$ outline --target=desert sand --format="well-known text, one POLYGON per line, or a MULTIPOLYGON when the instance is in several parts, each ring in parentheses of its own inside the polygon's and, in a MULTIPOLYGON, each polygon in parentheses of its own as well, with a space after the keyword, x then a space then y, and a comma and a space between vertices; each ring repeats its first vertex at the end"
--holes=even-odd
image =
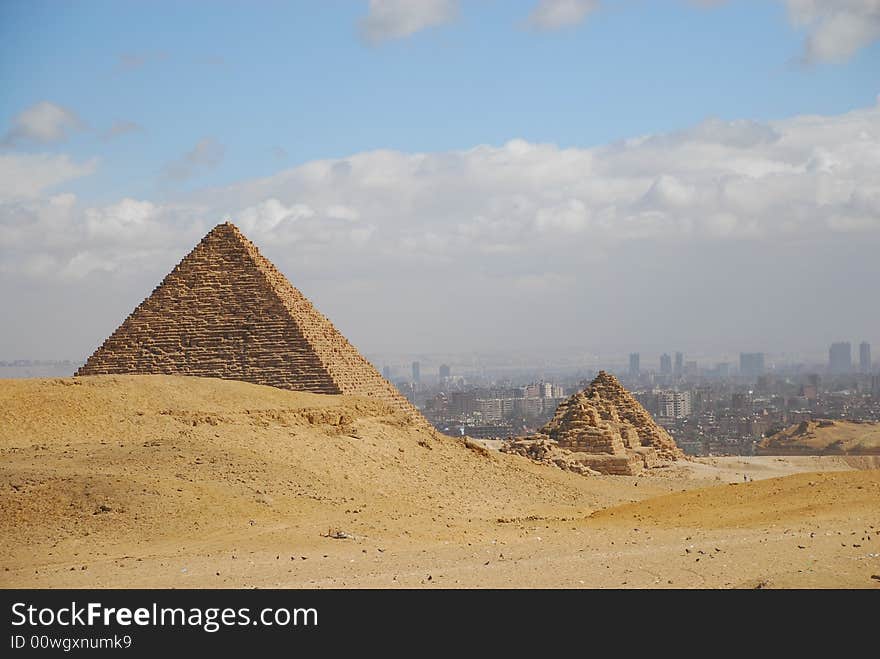
POLYGON ((634 476, 579 475, 411 425, 404 413, 375 400, 294 392, 240 382, 173 376, 94 376, 74 379, 0 380, 0 587, 12 587, 315 588, 610 587, 614 588, 815 587, 880 587, 880 471, 875 456, 712 458, 675 463, 634 476))
POLYGON ((757 452, 768 454, 811 454, 815 455, 828 454, 863 455, 880 456, 880 423, 846 421, 848 420, 819 420, 802 421, 760 441, 757 452))

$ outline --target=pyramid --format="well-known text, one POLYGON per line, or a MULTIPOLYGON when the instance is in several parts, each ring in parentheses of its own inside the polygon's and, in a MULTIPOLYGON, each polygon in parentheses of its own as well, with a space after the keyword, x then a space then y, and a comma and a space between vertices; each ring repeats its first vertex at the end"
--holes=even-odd
POLYGON ((415 421, 426 423, 417 409, 386 380, 375 369, 312 303, 283 276, 233 224, 226 222, 213 228, 77 371, 76 376, 111 374, 167 374, 232 379, 293 390, 327 394, 356 395, 379 399, 410 415, 415 421))
POLYGON ((575 452, 597 456, 586 460, 590 467, 606 473, 633 473, 643 466, 649 466, 657 458, 671 460, 683 458, 684 454, 669 434, 653 421, 652 417, 612 374, 601 371, 588 387, 565 400, 558 407, 554 416, 538 433, 558 442, 559 447, 575 452))

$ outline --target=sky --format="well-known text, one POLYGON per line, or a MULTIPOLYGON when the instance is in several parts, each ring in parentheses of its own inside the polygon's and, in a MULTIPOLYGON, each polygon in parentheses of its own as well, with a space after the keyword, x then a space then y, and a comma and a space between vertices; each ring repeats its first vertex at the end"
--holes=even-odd
POLYGON ((833 340, 880 342, 880 0, 335 0, 327 2, 166 2, 5 0, 0 7, 0 359, 85 359, 213 225, 231 219, 366 354, 510 350, 535 354, 685 351, 705 355, 751 351, 821 355, 833 340))

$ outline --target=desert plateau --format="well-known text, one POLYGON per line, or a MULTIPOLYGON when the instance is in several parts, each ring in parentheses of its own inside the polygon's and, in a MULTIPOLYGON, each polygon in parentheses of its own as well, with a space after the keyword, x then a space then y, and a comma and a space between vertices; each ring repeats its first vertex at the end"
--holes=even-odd
POLYGON ((878 455, 714 457, 668 461, 634 476, 575 473, 495 450, 475 440, 443 436, 389 402, 355 396, 312 394, 229 380, 160 375, 104 375, 71 378, 0 380, 0 583, 1 587, 291 588, 880 588, 880 475, 878 455))

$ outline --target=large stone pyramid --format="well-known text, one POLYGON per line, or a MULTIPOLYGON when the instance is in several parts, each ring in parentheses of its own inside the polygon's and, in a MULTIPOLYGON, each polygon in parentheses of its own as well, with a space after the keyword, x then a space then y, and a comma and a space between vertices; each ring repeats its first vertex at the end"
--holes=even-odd
POLYGON ((294 286, 284 277, 232 223, 223 223, 212 229, 86 362, 75 375, 126 374, 174 374, 239 380, 287 389, 328 394, 350 394, 380 399, 412 416, 417 422, 424 422, 423 417, 294 286))
POLYGON ((557 443, 558 447, 583 455, 580 462, 602 473, 633 474, 662 460, 673 460, 683 458, 684 454, 669 434, 653 421, 652 417, 613 375, 601 371, 587 388, 571 396, 560 404, 554 416, 539 432, 539 436, 545 436, 557 443))

